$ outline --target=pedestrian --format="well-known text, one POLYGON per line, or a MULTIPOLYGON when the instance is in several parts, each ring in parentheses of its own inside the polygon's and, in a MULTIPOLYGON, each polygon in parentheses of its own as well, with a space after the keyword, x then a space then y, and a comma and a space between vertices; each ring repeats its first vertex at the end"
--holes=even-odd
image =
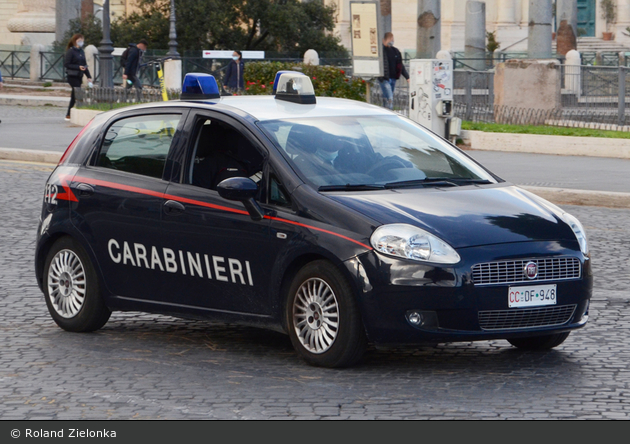
POLYGON ((148 43, 146 39, 142 39, 136 44, 131 43, 126 51, 126 59, 124 59, 123 72, 122 78, 125 86, 125 90, 127 90, 134 86, 136 90, 137 101, 140 102, 141 98, 142 84, 139 75, 139 69, 142 64, 142 58, 148 47, 148 43))
POLYGON ((403 63, 402 53, 394 46, 394 37, 392 32, 386 32, 382 41, 383 45, 384 76, 378 78, 384 98, 384 105, 386 108, 393 109, 393 101, 395 86, 397 81, 401 75, 409 82, 409 75, 403 63))
POLYGON ((0 89, 4 88, 3 87, 3 81, 2 76, 0 71, 0 89))
POLYGON ((227 91, 233 94, 242 91, 244 88, 244 81, 243 77, 244 71, 244 64, 241 51, 235 50, 232 55, 232 61, 228 64, 224 80, 224 85, 227 91))
POLYGON ((87 64, 85 54, 83 50, 84 38, 83 34, 74 34, 67 44, 64 60, 64 67, 66 71, 67 81, 72 88, 71 97, 65 120, 69 122, 71 108, 76 104, 76 94, 80 91, 75 91, 75 88, 80 88, 82 83, 83 76, 86 75, 88 81, 91 85, 92 79, 87 64))

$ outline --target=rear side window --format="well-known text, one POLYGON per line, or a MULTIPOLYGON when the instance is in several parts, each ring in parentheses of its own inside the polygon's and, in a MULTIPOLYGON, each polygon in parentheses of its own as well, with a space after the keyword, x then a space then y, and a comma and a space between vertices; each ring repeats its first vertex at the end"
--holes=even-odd
POLYGON ((96 166, 112 169, 158 178, 162 177, 167 157, 181 117, 179 114, 166 114, 164 115, 151 115, 127 118, 116 121, 109 127, 96 162, 96 166))

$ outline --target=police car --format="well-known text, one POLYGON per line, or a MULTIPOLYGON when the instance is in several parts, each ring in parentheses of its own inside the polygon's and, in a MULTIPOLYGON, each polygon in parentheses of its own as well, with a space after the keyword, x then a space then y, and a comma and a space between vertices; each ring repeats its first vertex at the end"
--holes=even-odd
POLYGON ((184 80, 181 100, 141 105, 102 113, 85 126, 66 151, 46 184, 35 252, 36 275, 51 316, 62 329, 81 333, 104 327, 112 311, 140 311, 198 319, 209 319, 273 329, 288 334, 297 353, 310 364, 328 367, 356 365, 369 345, 394 345, 504 339, 517 348, 548 349, 559 345, 575 330, 586 325, 593 278, 585 230, 576 218, 546 201, 499 178, 451 144, 413 122, 390 111, 361 102, 316 96, 310 78, 298 72, 279 72, 271 96, 221 97, 213 76, 189 73, 184 80))

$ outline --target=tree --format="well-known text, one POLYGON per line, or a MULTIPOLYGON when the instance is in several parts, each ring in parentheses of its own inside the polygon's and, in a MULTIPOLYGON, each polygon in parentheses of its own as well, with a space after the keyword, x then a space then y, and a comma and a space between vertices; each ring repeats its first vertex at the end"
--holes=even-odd
MULTIPOLYGON (((331 35, 334 28, 334 7, 324 5, 322 1, 302 2, 298 0, 261 0, 253 1, 231 0, 176 0, 177 36, 178 50, 225 49, 260 50, 302 53, 311 48, 321 52, 333 51, 347 54, 338 37, 331 35)), ((170 6, 169 0, 139 0, 139 12, 120 18, 112 24, 112 39, 115 46, 124 46, 141 38, 147 38, 152 48, 168 49, 168 37, 170 6)))
POLYGON ((102 27, 101 20, 90 14, 83 19, 77 18, 70 20, 68 29, 60 41, 53 42, 52 46, 54 51, 65 51, 67 44, 74 34, 78 33, 84 35, 85 45, 93 45, 98 47, 102 39, 102 27))

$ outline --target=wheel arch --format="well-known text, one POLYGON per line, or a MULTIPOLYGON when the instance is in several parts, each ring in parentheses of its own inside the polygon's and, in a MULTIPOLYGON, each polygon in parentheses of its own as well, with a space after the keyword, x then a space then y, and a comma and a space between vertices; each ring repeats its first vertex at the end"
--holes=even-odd
POLYGON ((344 263, 333 256, 328 255, 321 252, 304 253, 292 259, 292 260, 285 269, 276 293, 276 305, 279 310, 282 329, 288 333, 288 328, 284 314, 286 310, 286 294, 294 278, 299 271, 301 269, 309 263, 319 260, 325 260, 337 267, 349 284, 352 290, 354 296, 358 304, 359 287, 355 277, 350 273, 348 268, 342 264, 344 263))

